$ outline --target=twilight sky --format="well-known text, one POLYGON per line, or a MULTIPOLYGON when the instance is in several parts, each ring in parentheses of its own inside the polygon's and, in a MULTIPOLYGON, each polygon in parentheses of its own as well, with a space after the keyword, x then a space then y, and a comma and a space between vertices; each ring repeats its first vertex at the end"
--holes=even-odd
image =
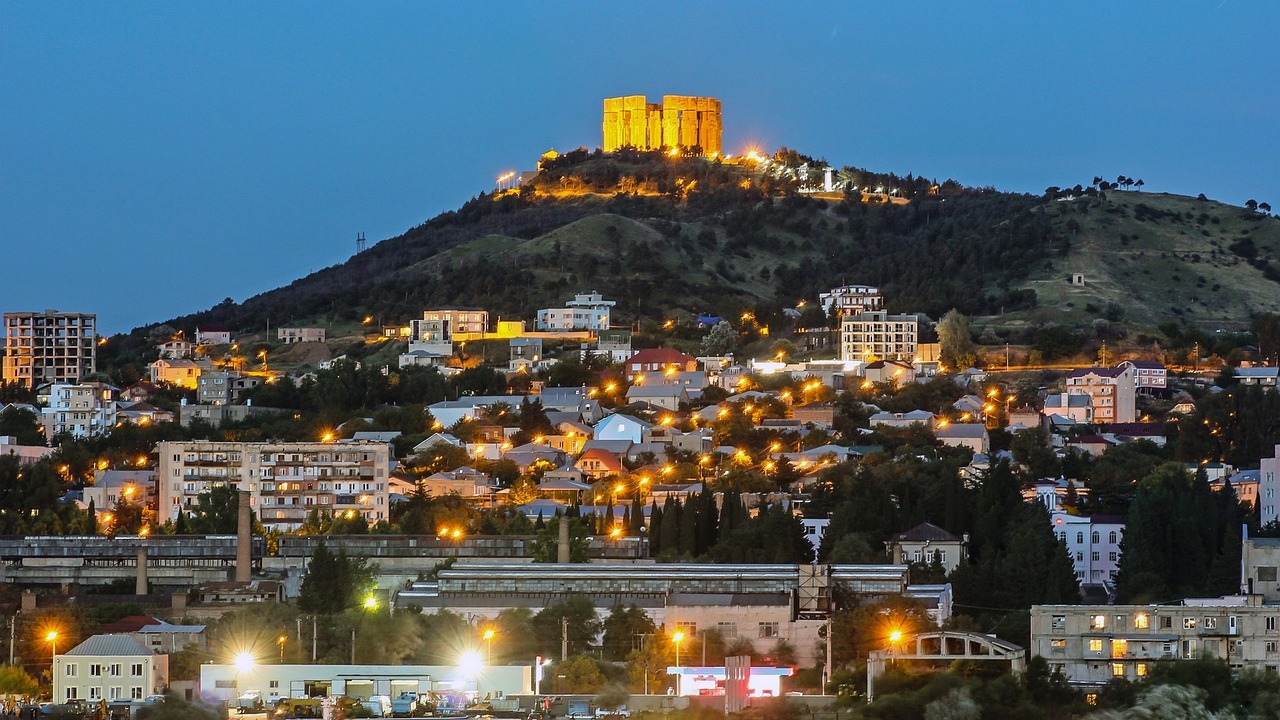
POLYGON ((601 99, 614 94, 707 94, 723 100, 726 151, 786 145, 831 162, 1026 192, 1123 174, 1145 180, 1147 191, 1206 195, 1238 206, 1251 197, 1280 207, 1280 2, 1231 0, 1143 2, 940 2, 931 10, 884 2, 779 3, 643 2, 438 3, 234 2, 0 2, 0 309, 97 312, 102 330, 118 332, 273 288, 350 256, 360 230, 373 242, 392 236, 491 187, 502 171, 533 168, 541 151, 600 144, 601 99))

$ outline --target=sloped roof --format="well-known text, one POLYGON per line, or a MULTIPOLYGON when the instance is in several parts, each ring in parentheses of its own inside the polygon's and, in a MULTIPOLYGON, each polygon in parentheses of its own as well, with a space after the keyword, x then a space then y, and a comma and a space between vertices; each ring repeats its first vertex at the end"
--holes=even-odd
POLYGON ((985 424, 981 423, 953 423, 936 429, 935 436, 940 439, 973 438, 980 438, 987 434, 985 424))
POLYGON ((895 540, 907 542, 956 542, 962 539, 940 527, 928 522, 919 525, 895 536, 895 540))
POLYGON ((1088 368, 1082 368, 1074 369, 1068 374, 1067 378, 1083 377, 1091 374, 1103 377, 1114 378, 1119 376, 1125 372, 1128 368, 1122 368, 1090 367, 1088 368))
POLYGON ((132 637, 127 635, 119 634, 101 634, 92 636, 64 654, 68 656, 149 656, 153 653, 132 637))
POLYGON ((672 348, 651 348, 641 350, 627 360, 626 365, 630 366, 637 363, 646 364, 657 364, 661 365, 676 364, 683 365, 696 360, 692 357, 672 348))
POLYGON ((161 622, 159 619, 152 616, 140 615, 131 615, 120 619, 112 623, 103 624, 100 628, 103 634, 129 633, 139 631, 140 628, 161 622))

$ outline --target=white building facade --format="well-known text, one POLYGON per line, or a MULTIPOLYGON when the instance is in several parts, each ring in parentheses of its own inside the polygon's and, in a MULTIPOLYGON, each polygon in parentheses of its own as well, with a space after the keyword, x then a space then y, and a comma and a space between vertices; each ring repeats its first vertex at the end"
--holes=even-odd
POLYGON ((267 529, 296 529, 313 509, 329 515, 361 516, 371 524, 389 517, 388 481, 393 455, 389 442, 313 443, 268 442, 264 443, 189 441, 185 442, 163 442, 158 445, 158 515, 161 521, 175 519, 179 511, 190 512, 195 506, 198 495, 222 484, 250 492, 250 506, 267 529))
POLYGON ((128 634, 106 634, 92 636, 64 654, 55 655, 52 668, 53 694, 54 701, 84 700, 89 702, 131 700, 142 701, 148 696, 161 694, 169 683, 168 656, 151 652, 128 634))
POLYGON ((573 331, 599 331, 609 329, 612 306, 616 305, 615 301, 604 300, 600 293, 594 291, 590 293, 577 294, 574 300, 566 302, 564 308, 547 308, 538 310, 535 327, 540 331, 568 330, 573 331))
POLYGON ((1065 544, 1071 556, 1077 580, 1083 584, 1108 584, 1114 582, 1121 553, 1120 544, 1123 538, 1125 525, 1121 516, 1100 515, 1086 516, 1068 514, 1060 505, 1056 484, 1041 483, 1036 485, 1036 499, 1049 509, 1053 529, 1056 537, 1065 544))
POLYGON ((1071 370, 1066 379, 1066 393, 1070 395, 1085 395, 1089 397, 1092 410, 1092 422, 1101 424, 1122 423, 1132 423, 1136 421, 1136 396, 1135 369, 1131 366, 1112 368, 1093 367, 1071 370))
POLYGON ((828 317, 842 316, 868 311, 880 310, 883 306, 883 296, 877 287, 861 285, 851 285, 835 288, 828 292, 819 294, 819 302, 828 317))
POLYGON ((50 387, 46 406, 42 411, 42 420, 46 434, 50 439, 59 434, 66 433, 78 438, 95 436, 107 432, 117 423, 117 389, 104 383, 92 382, 76 384, 56 384, 50 387))

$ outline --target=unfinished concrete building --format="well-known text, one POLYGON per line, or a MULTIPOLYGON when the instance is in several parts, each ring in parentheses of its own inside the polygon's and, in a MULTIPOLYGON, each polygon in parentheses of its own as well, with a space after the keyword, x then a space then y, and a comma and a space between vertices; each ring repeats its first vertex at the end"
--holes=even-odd
POLYGON ((603 134, 603 150, 608 153, 627 146, 645 150, 698 147, 708 156, 721 154, 722 144, 721 103, 717 98, 665 95, 661 104, 649 103, 644 96, 627 96, 604 99, 603 134))

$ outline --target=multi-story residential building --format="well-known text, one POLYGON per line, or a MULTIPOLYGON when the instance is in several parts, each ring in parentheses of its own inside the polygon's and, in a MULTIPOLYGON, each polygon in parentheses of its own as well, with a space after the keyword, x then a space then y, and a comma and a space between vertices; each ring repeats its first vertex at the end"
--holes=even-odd
POLYGON ((193 360, 187 359, 168 359, 163 357, 148 365, 150 380, 157 385, 168 384, 174 385, 189 389, 197 389, 199 379, 204 368, 193 360))
POLYGON ((1259 594, 1266 603, 1274 604, 1280 602, 1280 538, 1246 538, 1242 541, 1242 573, 1241 592, 1250 595, 1259 594))
POLYGON ((195 336, 197 345, 214 345, 231 344, 231 331, 226 328, 218 326, 197 326, 195 336))
POLYGON ((304 342, 325 342, 326 338, 326 332, 325 328, 307 327, 298 328, 286 327, 278 328, 278 339, 286 344, 290 344, 304 342))
POLYGON ((422 319, 413 319, 410 324, 410 342, 427 344, 452 343, 455 335, 468 335, 477 334, 481 335, 487 331, 489 320, 488 311, 476 308, 441 307, 424 311, 422 319))
POLYGON ((1087 687, 1099 687, 1114 679, 1139 680, 1147 676, 1155 662, 1189 659, 1223 659, 1235 668, 1261 668, 1273 673, 1280 670, 1280 607, 1264 605, 1259 594, 1205 599, 1186 599, 1177 604, 1153 605, 1038 605, 1031 608, 1031 646, 1028 654, 1042 656, 1072 684, 1087 687))
POLYGON ((219 485, 230 485, 250 492, 250 505, 267 528, 295 529, 313 509, 333 515, 359 514, 372 523, 389 517, 388 480, 393 455, 389 443, 364 442, 338 443, 236 442, 183 441, 158 444, 157 491, 158 516, 162 521, 176 518, 178 511, 191 511, 199 494, 219 485))
POLYGON ((609 329, 611 309, 617 302, 604 300, 599 292, 594 291, 590 293, 575 295, 575 299, 567 302, 563 308, 547 308, 538 310, 535 328, 542 331, 568 330, 573 331, 599 331, 609 329))
POLYGON ((882 310, 869 310, 843 316, 841 328, 841 359, 847 362, 869 362, 876 359, 887 359, 913 361, 917 351, 919 316, 912 314, 890 314, 882 310))
POLYGON ((92 636, 67 652, 54 656, 51 670, 54 700, 60 703, 72 700, 82 700, 94 704, 101 702, 132 701, 140 702, 149 696, 161 694, 167 687, 169 675, 168 655, 153 652, 127 634, 101 634, 92 636))
POLYGON ((1275 446, 1272 458, 1262 458, 1260 462, 1257 504, 1258 504, 1261 523, 1264 525, 1279 520, 1277 497, 1280 493, 1280 443, 1275 446))
POLYGON ((1150 360, 1126 360, 1118 363, 1117 368, 1129 367, 1135 371, 1135 387, 1139 391, 1163 390, 1167 388, 1167 369, 1161 362, 1150 360))
POLYGON ((42 421, 47 436, 51 439, 58 434, 67 433, 78 438, 94 436, 108 431, 117 421, 117 388, 100 382, 90 382, 77 384, 56 384, 49 386, 47 398, 42 391, 40 396, 45 404, 42 413, 42 421))
POLYGON ((245 392, 261 384, 262 378, 258 376, 240 374, 223 371, 203 372, 198 378, 196 386, 198 403, 204 405, 229 405, 239 402, 245 392))
POLYGON ((819 294, 819 301, 828 317, 843 316, 869 311, 881 310, 883 306, 883 296, 878 288, 864 285, 851 285, 835 288, 828 292, 819 294))
POLYGON ((1067 375, 1065 391, 1069 395, 1084 395, 1089 396, 1093 422, 1102 424, 1121 423, 1132 423, 1136 421, 1135 375, 1133 367, 1106 368, 1102 367, 1076 368, 1067 375))
POLYGON ((597 345, 591 353, 605 357, 612 363, 623 363, 634 354, 632 348, 632 332, 627 329, 607 329, 599 331, 597 338, 597 345))
POLYGON ((1077 580, 1083 584, 1107 584, 1113 582, 1117 573, 1125 525, 1121 516, 1101 515, 1084 516, 1069 514, 1060 504, 1060 496, 1058 484, 1052 480, 1036 483, 1035 498, 1046 506, 1050 513, 1050 519, 1056 538, 1065 544, 1071 557, 1077 580))
POLYGON ((928 565, 936 561, 949 573, 958 567, 967 557, 968 536, 958 537, 938 526, 928 523, 923 523, 907 531, 893 536, 886 544, 890 562, 894 564, 909 564, 916 563, 928 565))
POLYGON ((48 383, 75 383, 96 372, 96 314, 67 313, 47 310, 41 313, 29 312, 5 313, 4 318, 6 351, 2 365, 2 379, 7 382, 15 382, 29 389, 48 383))

